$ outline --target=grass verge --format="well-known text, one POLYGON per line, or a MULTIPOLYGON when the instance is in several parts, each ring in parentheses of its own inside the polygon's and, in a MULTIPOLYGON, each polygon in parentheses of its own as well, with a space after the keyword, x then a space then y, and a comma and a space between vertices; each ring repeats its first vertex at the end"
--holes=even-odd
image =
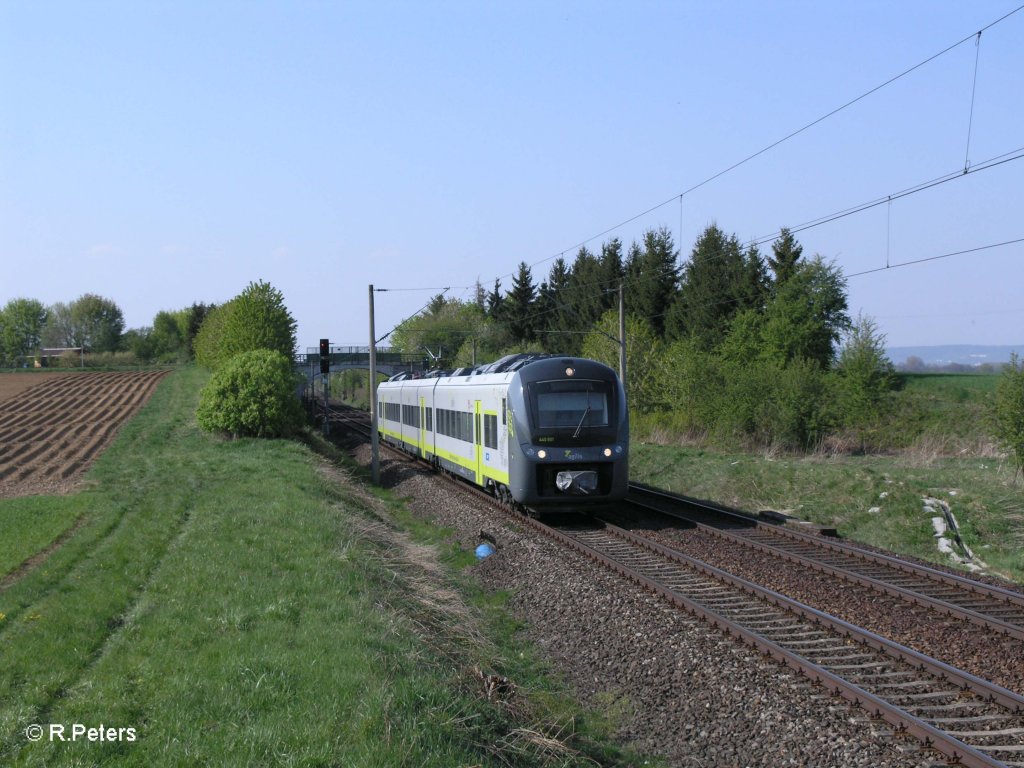
POLYGON ((1004 460, 985 458, 926 458, 910 456, 796 456, 722 451, 710 449, 637 443, 631 450, 631 479, 749 511, 770 509, 787 512, 805 520, 835 527, 845 537, 946 565, 953 564, 937 551, 930 513, 924 512, 924 497, 936 497, 947 501, 959 523, 965 542, 989 567, 988 571, 1024 584, 1024 491, 1013 480, 1013 467, 1004 460))
MULTIPOLYGON (((187 367, 167 377, 146 407, 128 424, 89 474, 90 487, 78 495, 33 502, 53 509, 49 533, 39 533, 38 543, 83 514, 84 522, 62 546, 0 593, 0 763, 8 765, 426 766, 627 764, 630 760, 583 728, 556 742, 536 724, 576 723, 586 719, 506 632, 490 637, 498 615, 466 605, 428 541, 415 541, 393 525, 379 504, 401 506, 339 490, 338 475, 306 446, 288 441, 221 441, 199 432, 193 413, 204 373, 187 367), (74 726, 135 729, 133 740, 51 739, 50 724, 63 725, 68 739, 74 726), (484 697, 482 684, 513 671, 520 691, 514 696, 484 697), (44 739, 33 742, 25 732, 32 723, 44 726, 44 739)), ((0 521, 24 519, 27 500, 0 501, 0 521)), ((24 544, 6 557, 11 564, 36 545, 24 544)))

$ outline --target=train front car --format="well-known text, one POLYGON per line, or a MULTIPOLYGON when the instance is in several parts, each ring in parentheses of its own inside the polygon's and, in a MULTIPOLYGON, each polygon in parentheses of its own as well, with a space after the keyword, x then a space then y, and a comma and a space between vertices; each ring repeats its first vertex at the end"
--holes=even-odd
POLYGON ((549 357, 529 362, 517 370, 509 386, 509 471, 510 489, 515 500, 531 509, 583 510, 625 497, 628 483, 629 424, 624 392, 615 371, 603 364, 581 358, 549 357))

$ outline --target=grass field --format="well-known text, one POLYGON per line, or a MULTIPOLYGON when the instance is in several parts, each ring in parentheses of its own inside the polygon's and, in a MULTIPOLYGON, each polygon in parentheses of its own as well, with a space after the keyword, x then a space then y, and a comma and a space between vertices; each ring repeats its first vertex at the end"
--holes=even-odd
POLYGON ((631 478, 693 497, 711 500, 754 512, 767 509, 787 512, 801 519, 837 527, 842 536, 948 565, 949 560, 937 552, 930 514, 924 511, 924 497, 937 497, 948 502, 961 528, 966 544, 989 566, 992 573, 1024 583, 1024 486, 1013 482, 1013 466, 997 458, 922 458, 918 456, 799 456, 730 452, 689 447, 634 444, 631 456, 631 478))
MULTIPOLYGON (((0 500, 0 579, 78 520, 72 536, 0 591, 0 765, 411 766, 581 764, 633 764, 633 760, 607 744, 601 722, 578 711, 526 648, 516 646, 514 627, 489 597, 467 605, 456 570, 437 562, 437 548, 398 530, 387 511, 401 505, 355 491, 345 472, 300 442, 221 440, 199 432, 193 415, 202 372, 183 368, 171 375, 90 471, 87 489, 73 496, 0 500), (50 740, 50 724, 91 728, 133 729, 134 740, 50 740), (514 676, 520 691, 514 702, 487 701, 478 677, 480 672, 514 676), (546 724, 575 724, 562 752, 541 739, 546 724), (25 731, 32 724, 44 725, 48 736, 34 743, 25 731)), ((449 563, 465 562, 464 553, 448 552, 449 563)), ((444 542, 443 531, 417 533, 444 542)))

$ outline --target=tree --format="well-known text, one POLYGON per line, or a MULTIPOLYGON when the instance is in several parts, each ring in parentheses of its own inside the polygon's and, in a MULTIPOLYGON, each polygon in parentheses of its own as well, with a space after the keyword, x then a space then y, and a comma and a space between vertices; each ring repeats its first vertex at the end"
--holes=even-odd
POLYGON ((46 324, 47 312, 42 303, 33 299, 17 298, 9 301, 0 312, 0 359, 7 359, 13 362, 30 354, 40 347, 43 330, 46 324))
POLYGON ((122 335, 121 342, 121 349, 129 352, 140 362, 149 363, 155 356, 155 352, 151 327, 128 328, 122 335))
POLYGON ((1004 366, 1003 372, 997 383, 992 409, 992 413, 995 435, 1000 444, 1010 453, 1014 464, 1014 479, 1024 471, 1024 366, 1017 354, 1013 352, 1010 362, 1004 366))
POLYGON ((235 302, 231 301, 211 309, 206 315, 193 340, 193 351, 196 362, 209 369, 214 369, 223 362, 222 347, 222 342, 228 318, 233 310, 235 302))
POLYGON ((836 368, 838 402, 840 419, 849 427, 862 430, 878 423, 882 419, 886 395, 894 389, 896 381, 894 367, 886 354, 885 346, 886 338, 872 319, 860 314, 849 331, 846 341, 840 352, 836 368))
POLYGON ((782 228, 778 239, 772 243, 772 256, 768 258, 768 263, 775 276, 774 282, 776 288, 781 287, 794 273, 798 262, 801 257, 803 249, 788 228, 782 228))
POLYGON ((530 342, 536 338, 535 329, 536 319, 534 315, 536 308, 537 290, 533 282, 530 268, 525 262, 521 262, 505 302, 505 320, 511 333, 514 342, 530 342))
POLYGON ((486 316, 496 321, 500 321, 503 319, 504 307, 504 297, 501 291, 501 286, 500 279, 496 278, 493 290, 487 295, 486 302, 486 316))
POLYGON ((121 309, 111 300, 95 294, 86 294, 73 301, 69 307, 72 338, 70 346, 77 346, 93 352, 112 352, 117 350, 120 344, 120 339, 125 325, 121 309))
MULTIPOLYGON (((606 289, 611 287, 605 283, 605 273, 600 260, 585 247, 581 247, 578 252, 570 269, 567 290, 566 303, 569 308, 567 330, 580 332, 589 330, 610 306, 606 289)), ((566 339, 575 352, 581 347, 579 340, 566 339)))
POLYGON ((486 304, 487 292, 480 281, 479 276, 475 282, 474 291, 474 302, 482 312, 486 312, 486 304))
POLYGON ((291 359, 296 346, 296 322, 285 305, 283 294, 266 281, 251 282, 241 293, 226 304, 207 314, 194 343, 197 362, 214 370, 239 354, 259 349, 272 349, 291 359))
POLYGON ((74 333, 71 317, 71 310, 68 304, 59 302, 47 308, 47 319, 42 332, 42 344, 47 347, 68 347, 75 346, 74 333))
POLYGON ((154 318, 150 339, 152 356, 166 362, 171 362, 181 357, 187 357, 186 343, 175 312, 160 311, 154 318))
POLYGON ((568 303, 570 272, 563 257, 555 258, 547 281, 541 284, 536 304, 535 320, 542 347, 547 351, 554 352, 566 351, 575 346, 565 333, 574 323, 568 303))
POLYGON ((198 423, 204 430, 227 433, 233 436, 275 437, 287 436, 302 424, 302 410, 296 394, 296 375, 293 370, 290 357, 276 350, 262 348, 241 353, 235 356, 215 372, 201 393, 197 416, 198 423))
POLYGON ((763 336, 765 357, 783 365, 800 358, 816 362, 824 370, 830 369, 835 357, 836 346, 842 335, 850 326, 850 319, 847 313, 846 280, 841 271, 834 263, 827 263, 817 254, 812 260, 798 264, 792 276, 782 285, 777 287, 776 294, 766 309, 763 336))
MULTIPOLYGON (((632 315, 626 315, 626 351, 627 403, 631 412, 639 413, 652 410, 657 393, 655 389, 655 369, 650 363, 661 356, 661 344, 648 323, 644 320, 632 315)), ((583 356, 601 362, 618 371, 619 365, 618 318, 617 310, 609 310, 585 338, 582 349, 583 356)))
MULTIPOLYGON (((422 312, 402 321, 391 334, 391 344, 405 353, 421 355, 430 359, 432 364, 442 367, 453 365, 458 352, 469 339, 479 333, 485 319, 482 311, 475 302, 464 303, 456 299, 445 299, 440 295, 434 298, 422 312)), ((471 344, 468 357, 472 357, 471 344)))
POLYGON ((187 327, 185 336, 189 357, 194 359, 195 355, 194 345, 196 337, 206 318, 209 313, 216 309, 216 305, 201 303, 193 303, 187 312, 187 327))
POLYGON ((764 302, 763 265, 756 247, 744 251, 735 235, 728 236, 715 224, 708 226, 695 243, 690 259, 683 267, 679 293, 670 310, 666 325, 666 333, 669 338, 694 337, 703 349, 713 350, 722 342, 732 317, 742 311, 751 308, 760 309, 764 302))
POLYGON ((627 291, 626 302, 630 313, 645 317, 656 335, 660 338, 664 336, 667 314, 678 293, 679 270, 677 264, 678 256, 671 233, 664 227, 657 230, 649 230, 643 234, 643 249, 632 248, 627 263, 627 291))

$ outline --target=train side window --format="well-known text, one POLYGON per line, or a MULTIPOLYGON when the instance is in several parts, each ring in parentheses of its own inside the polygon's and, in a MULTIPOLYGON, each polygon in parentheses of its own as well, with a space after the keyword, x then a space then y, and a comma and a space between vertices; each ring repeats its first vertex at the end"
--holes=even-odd
POLYGON ((502 424, 504 427, 507 423, 507 418, 506 413, 507 409, 506 398, 502 398, 501 405, 501 412, 502 424))

